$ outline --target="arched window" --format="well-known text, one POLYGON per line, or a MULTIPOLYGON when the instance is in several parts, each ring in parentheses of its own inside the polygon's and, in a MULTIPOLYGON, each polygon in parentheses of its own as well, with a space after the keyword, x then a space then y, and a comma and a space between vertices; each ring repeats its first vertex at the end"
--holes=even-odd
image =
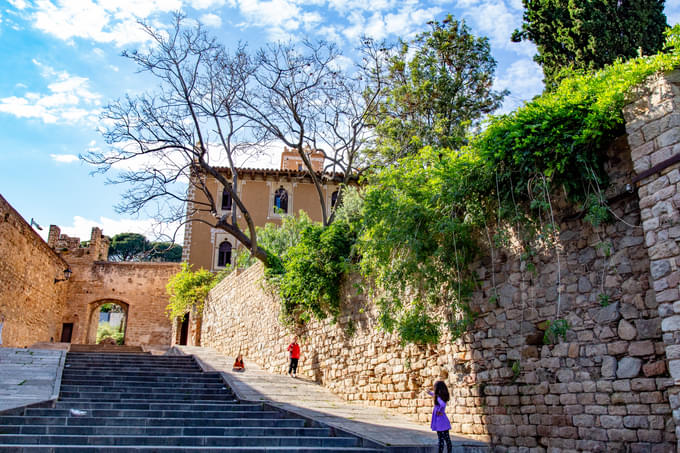
POLYGON ((232 197, 229 191, 225 188, 222 193, 222 198, 221 209, 224 210, 231 210, 232 208, 232 197))
POLYGON ((278 188, 274 195, 274 203, 275 211, 283 213, 288 213, 288 195, 286 190, 282 187, 278 188))
POLYGON ((332 209, 335 205, 337 201, 338 195, 338 190, 336 190, 332 193, 331 198, 331 207, 332 209))
POLYGON ((231 264, 231 257, 232 245, 229 241, 224 241, 219 245, 218 254, 218 267, 225 267, 231 264))

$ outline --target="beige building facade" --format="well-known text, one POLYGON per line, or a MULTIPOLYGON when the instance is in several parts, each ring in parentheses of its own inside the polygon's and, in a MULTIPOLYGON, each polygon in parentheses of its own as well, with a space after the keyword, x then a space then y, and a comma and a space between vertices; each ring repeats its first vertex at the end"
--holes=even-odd
MULTIPOLYGON (((263 227, 269 223, 280 224, 283 217, 304 211, 313 221, 322 221, 322 213, 318 195, 310 175, 297 151, 285 148, 281 158, 280 169, 240 168, 238 172, 237 193, 247 208, 256 226, 263 227)), ((214 221, 213 215, 205 211, 200 211, 196 202, 205 201, 205 195, 196 191, 191 185, 188 193, 190 201, 187 207, 187 221, 183 249, 183 260, 189 263, 194 270, 202 268, 216 272, 224 269, 234 263, 236 250, 240 245, 232 235, 221 229, 212 227, 209 223, 214 221)), ((217 216, 231 218, 236 207, 228 193, 214 177, 207 176, 205 182, 216 201, 218 209, 217 216)), ((330 212, 335 202, 343 175, 332 176, 324 175, 323 193, 327 210, 330 212)), ((316 172, 320 175, 323 169, 324 158, 322 152, 310 152, 308 156, 316 172)), ((247 230, 247 225, 242 213, 237 211, 237 221, 242 230, 247 230)), ((231 180, 231 172, 229 168, 219 168, 220 172, 231 180)))

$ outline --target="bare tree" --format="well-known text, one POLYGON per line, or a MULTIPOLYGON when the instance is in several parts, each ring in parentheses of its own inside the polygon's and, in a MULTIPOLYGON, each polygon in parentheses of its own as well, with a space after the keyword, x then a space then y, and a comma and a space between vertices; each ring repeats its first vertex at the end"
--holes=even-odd
POLYGON ((249 125, 251 120, 238 112, 256 68, 241 45, 234 55, 229 55, 222 46, 204 32, 200 25, 188 25, 182 15, 176 14, 172 29, 167 32, 142 24, 153 44, 147 51, 127 51, 122 54, 136 63, 141 71, 149 73, 160 83, 156 91, 126 98, 112 103, 105 108, 102 118, 105 140, 114 147, 112 152, 91 152, 81 157, 102 172, 121 166, 128 168, 112 178, 110 182, 132 184, 118 207, 120 212, 138 213, 149 205, 156 205, 158 217, 165 221, 187 221, 196 213, 207 212, 211 220, 195 219, 228 232, 250 250, 251 254, 267 264, 268 254, 258 245, 254 221, 235 189, 239 171, 235 164, 235 153, 244 152, 241 145, 248 143, 250 151, 257 140, 249 125), (207 184, 207 175, 214 177, 227 191, 246 222, 247 234, 237 225, 235 212, 231 219, 218 215, 217 200, 207 184), (218 170, 216 162, 225 157, 231 172, 231 180, 218 170), (188 203, 193 208, 184 210, 188 203), (185 189, 187 181, 191 190, 185 189))
POLYGON ((374 164, 365 151, 374 145, 374 129, 369 121, 374 117, 385 88, 384 78, 386 74, 385 64, 389 55, 384 43, 377 43, 369 38, 362 38, 362 43, 359 49, 360 59, 351 75, 336 76, 333 83, 323 85, 323 102, 317 104, 317 116, 321 122, 321 133, 314 137, 313 148, 323 150, 326 162, 324 172, 333 177, 339 172, 343 175, 336 202, 328 219, 328 223, 333 223, 336 209, 342 202, 344 190, 352 179, 357 179, 374 164))
POLYGON ((329 179, 335 179, 338 173, 343 175, 338 200, 351 178, 356 178, 368 164, 360 155, 371 139, 366 121, 376 107, 382 88, 380 75, 384 72, 380 67, 384 59, 380 57, 380 51, 372 40, 364 39, 362 50, 364 58, 353 75, 347 75, 341 66, 344 58, 333 43, 304 41, 300 45, 284 44, 271 45, 259 51, 257 55, 258 68, 254 76, 256 87, 251 96, 245 99, 248 109, 244 114, 248 115, 268 139, 281 141, 290 148, 297 150, 315 186, 322 212, 323 225, 328 225, 333 221, 336 204, 329 216, 323 191, 324 182, 329 179), (315 172, 308 153, 313 150, 323 152, 326 163, 323 172, 315 172))

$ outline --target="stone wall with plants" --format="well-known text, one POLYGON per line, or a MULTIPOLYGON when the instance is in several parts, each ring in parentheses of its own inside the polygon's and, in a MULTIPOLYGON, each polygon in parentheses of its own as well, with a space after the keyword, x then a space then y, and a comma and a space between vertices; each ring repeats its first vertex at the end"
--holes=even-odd
POLYGON ((239 351, 271 372, 283 373, 288 359, 285 350, 294 331, 302 337, 301 375, 317 380, 348 400, 392 408, 425 423, 430 418, 431 401, 424 393, 438 378, 446 381, 453 395, 449 410, 454 432, 508 447, 533 447, 588 451, 675 451, 675 429, 667 390, 674 385, 667 369, 656 293, 650 284, 650 266, 636 194, 625 191, 634 174, 627 141, 620 139, 609 149, 607 170, 610 178, 610 207, 617 220, 595 227, 563 201, 553 201, 560 234, 552 247, 538 250, 529 259, 509 245, 473 265, 481 283, 471 297, 470 307, 475 319, 469 331, 454 341, 447 330, 436 345, 404 345, 397 333, 389 334, 379 329, 378 310, 365 294, 356 294, 360 277, 352 274, 343 284, 338 322, 312 320, 299 330, 279 323, 280 302, 276 292, 268 287, 260 264, 232 274, 213 289, 203 313, 202 344, 233 356, 239 351))
POLYGON ((338 220, 327 227, 292 220, 272 236, 260 234, 261 244, 276 257, 264 273, 269 290, 256 289, 262 284, 255 269, 214 289, 204 324, 204 343, 235 354, 234 339, 241 350, 274 371, 285 365, 286 325, 307 338, 308 357, 302 370, 344 396, 392 407, 426 420, 430 404, 421 391, 441 377, 453 388, 455 431, 482 437, 506 448, 531 447, 594 451, 674 451, 678 434, 679 376, 678 267, 678 147, 680 142, 678 73, 671 70, 680 64, 678 28, 669 32, 668 52, 615 63, 594 74, 571 74, 556 87, 511 113, 492 118, 485 129, 459 150, 427 146, 369 175, 359 197, 348 192, 338 211, 338 220))

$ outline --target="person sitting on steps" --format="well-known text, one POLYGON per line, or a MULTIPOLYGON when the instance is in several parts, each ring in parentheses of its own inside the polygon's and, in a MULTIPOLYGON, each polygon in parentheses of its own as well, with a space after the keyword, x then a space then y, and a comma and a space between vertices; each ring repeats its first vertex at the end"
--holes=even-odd
POLYGON ((239 353, 234 363, 232 370, 236 372, 244 372, 245 370, 242 354, 239 353))

